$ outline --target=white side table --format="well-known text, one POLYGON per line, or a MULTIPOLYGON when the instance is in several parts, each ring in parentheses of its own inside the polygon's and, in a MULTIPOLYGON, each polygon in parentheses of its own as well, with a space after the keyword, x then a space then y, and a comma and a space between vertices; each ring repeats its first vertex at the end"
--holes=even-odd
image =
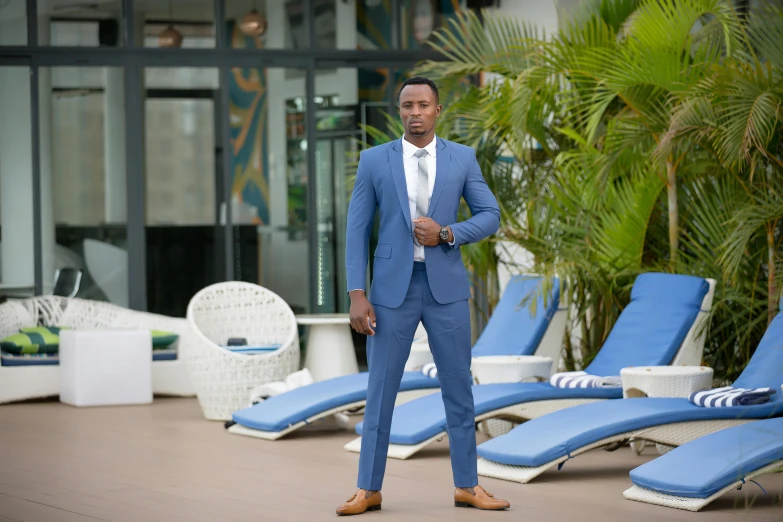
POLYGON ((358 373, 358 365, 351 331, 349 314, 308 314, 296 316, 298 324, 310 326, 306 348, 305 366, 313 376, 314 382, 349 374, 358 373))
MULTIPOLYGON (((711 389, 714 370, 708 367, 696 366, 647 366, 643 367, 633 367, 620 369, 624 398, 653 397, 672 397, 687 398, 694 392, 711 389)), ((635 453, 641 454, 646 444, 644 440, 632 440, 631 447, 635 453)), ((659 455, 668 452, 671 448, 661 444, 655 444, 659 455)))
MULTIPOLYGON (((471 371, 475 383, 480 384, 521 382, 534 380, 539 381, 546 380, 551 376, 552 364, 552 358, 539 356, 510 356, 479 356, 472 359, 471 371)), ((479 422, 479 430, 493 438, 509 432, 517 423, 510 420, 499 418, 491 418, 479 422)))
POLYGON ((59 357, 60 361, 60 402, 77 406, 148 404, 152 402, 152 345, 151 332, 147 330, 79 330, 63 329, 60 333, 59 357))
POLYGON ((551 375, 552 361, 551 357, 533 356, 481 356, 472 358, 472 366, 471 370, 476 384, 482 384, 512 382, 520 382, 533 379, 542 381, 548 379, 551 375))
POLYGON ((622 368, 620 372, 622 380, 624 398, 630 398, 646 396, 651 397, 677 397, 688 398, 693 392, 711 389, 714 370, 708 367, 698 366, 647 366, 639 367, 622 368))

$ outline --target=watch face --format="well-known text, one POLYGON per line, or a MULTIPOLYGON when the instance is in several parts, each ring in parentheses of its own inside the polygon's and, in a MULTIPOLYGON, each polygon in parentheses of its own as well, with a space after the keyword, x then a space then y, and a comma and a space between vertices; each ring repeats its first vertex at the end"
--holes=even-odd
POLYGON ((448 239, 448 229, 446 229, 445 227, 441 229, 440 234, 441 239, 445 240, 448 239))

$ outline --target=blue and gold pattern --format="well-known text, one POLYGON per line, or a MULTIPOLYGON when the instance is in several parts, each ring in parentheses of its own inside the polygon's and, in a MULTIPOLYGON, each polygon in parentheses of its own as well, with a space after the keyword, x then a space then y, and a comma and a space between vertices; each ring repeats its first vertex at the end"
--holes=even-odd
MULTIPOLYGON (((263 68, 231 68, 229 82, 230 110, 231 164, 233 176, 232 195, 241 202, 256 208, 257 214, 257 224, 265 224, 269 222, 269 172, 267 126, 267 108, 268 102, 266 72, 263 68)), ((235 21, 228 21, 228 31, 231 48, 259 48, 263 46, 260 38, 246 36, 239 29, 235 21)))

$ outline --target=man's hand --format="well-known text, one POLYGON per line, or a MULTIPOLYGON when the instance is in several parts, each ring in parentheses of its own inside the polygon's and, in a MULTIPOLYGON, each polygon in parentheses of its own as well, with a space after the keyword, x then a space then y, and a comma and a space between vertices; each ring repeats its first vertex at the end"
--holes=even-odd
MULTIPOLYGON (((439 235, 441 226, 432 219, 428 217, 421 217, 414 220, 414 232, 417 239, 422 246, 436 246, 440 243, 440 239, 439 235)), ((453 236, 450 230, 449 232, 450 237, 448 241, 452 241, 453 236)))
POLYGON ((350 291, 351 303, 349 312, 351 325, 354 330, 361 334, 372 336, 375 334, 374 330, 369 326, 376 327, 376 318, 374 309, 362 290, 350 291))

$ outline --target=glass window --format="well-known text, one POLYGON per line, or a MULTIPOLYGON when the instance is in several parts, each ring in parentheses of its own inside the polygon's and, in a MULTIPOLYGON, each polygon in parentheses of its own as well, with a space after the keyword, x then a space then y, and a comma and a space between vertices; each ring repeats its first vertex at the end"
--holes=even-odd
POLYGON ((141 31, 141 38, 137 38, 137 45, 147 47, 182 48, 215 48, 214 6, 212 0, 134 0, 134 12, 136 19, 143 22, 143 31, 141 31))
POLYGON ((364 50, 376 50, 391 49, 393 44, 392 29, 391 2, 374 0, 356 0, 356 30, 357 48, 364 50))
POLYGON ((310 219, 310 227, 315 226, 318 235, 317 248, 318 270, 313 276, 318 312, 347 312, 349 307, 345 269, 345 238, 348 204, 360 148, 378 143, 363 129, 363 123, 385 131, 387 127, 387 115, 394 114, 390 101, 388 87, 390 70, 386 68, 341 68, 335 71, 323 69, 316 72, 316 141, 313 145, 316 149, 315 159, 316 193, 316 216, 310 219))
POLYGON ((0 46, 23 45, 28 45, 26 6, 26 0, 0 0, 0 46))
POLYGON ((400 0, 400 20, 401 26, 400 45, 402 49, 429 49, 427 42, 431 40, 431 36, 434 31, 448 24, 449 19, 453 18, 459 11, 461 2, 452 0, 400 0))
MULTIPOLYGON (((30 96, 30 69, 26 67, 0 67, 0 117, 0 297, 33 295, 34 289, 34 254, 33 243, 34 235, 32 205, 33 199, 32 176, 32 150, 30 96)), ((50 243, 44 245, 45 252, 51 253, 54 245, 50 243)), ((53 226, 50 222, 44 224, 50 231, 53 226)))
MULTIPOLYGON (((273 49, 304 49, 310 47, 304 14, 305 0, 226 0, 226 13, 230 47, 237 48, 251 47, 273 49)), ((324 48, 334 48, 335 32, 334 15, 335 11, 334 0, 315 0, 315 18, 321 22, 321 26, 316 30, 317 46, 324 48)))
POLYGON ((83 275, 78 296, 89 299, 104 300, 128 307, 128 270, 126 185, 124 74, 122 67, 40 68, 41 110, 41 163, 42 187, 51 187, 51 194, 43 193, 44 239, 48 220, 52 221, 55 253, 51 256, 44 255, 45 275, 47 262, 58 268, 69 266, 82 270, 83 275))
POLYGON ((219 146, 219 120, 216 104, 217 97, 218 71, 212 68, 146 68, 145 73, 146 92, 145 109, 145 186, 147 281, 148 311, 171 316, 184 317, 189 300, 199 289, 225 279, 225 230, 218 223, 218 212, 222 203, 219 146))
POLYGON ((219 75, 218 70, 214 68, 170 67, 153 67, 145 69, 145 86, 149 89, 217 89, 219 84, 219 75))
POLYGON ((146 98, 146 193, 146 225, 197 226, 210 226, 215 224, 215 144, 214 99, 187 98, 184 93, 182 98, 146 98), (172 126, 158 126, 157 121, 170 121, 172 126))
MULTIPOLYGON (((310 285, 307 210, 307 152, 305 106, 305 76, 303 71, 291 75, 291 69, 275 68, 233 68, 229 77, 231 158, 232 191, 230 195, 235 249, 234 275, 236 279, 255 283, 270 289, 285 299, 295 312, 309 311, 312 290, 310 285)), ((220 221, 225 222, 222 211, 220 221)))
MULTIPOLYGON (((459 0, 399 0, 399 48, 407 50, 429 48, 426 44, 431 38, 432 32, 443 26, 462 9, 464 2, 459 0)), ((394 46, 392 2, 377 0, 356 0, 356 46, 360 49, 373 50, 390 49, 394 46)), ((338 19, 338 27, 342 27, 342 20, 338 19)), ((342 36, 338 30, 338 38, 342 36)), ((347 46, 338 48, 352 48, 347 46)))
POLYGON ((38 32, 38 45, 64 46, 107 47, 115 47, 124 45, 122 37, 122 0, 107 0, 100 2, 53 2, 49 0, 38 0, 38 13, 39 17, 38 32))

